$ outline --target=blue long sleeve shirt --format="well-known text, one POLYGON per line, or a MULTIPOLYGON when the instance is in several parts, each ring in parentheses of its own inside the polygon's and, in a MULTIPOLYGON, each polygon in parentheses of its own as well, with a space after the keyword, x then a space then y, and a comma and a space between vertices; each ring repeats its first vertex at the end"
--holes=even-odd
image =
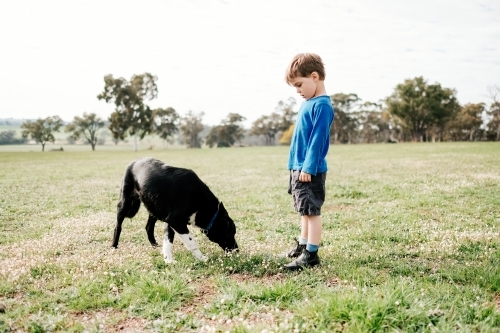
POLYGON ((310 99, 303 102, 300 107, 291 141, 288 164, 288 170, 300 170, 312 175, 328 171, 326 156, 329 148, 330 136, 330 128, 334 118, 334 112, 330 97, 325 95, 321 95, 310 99))

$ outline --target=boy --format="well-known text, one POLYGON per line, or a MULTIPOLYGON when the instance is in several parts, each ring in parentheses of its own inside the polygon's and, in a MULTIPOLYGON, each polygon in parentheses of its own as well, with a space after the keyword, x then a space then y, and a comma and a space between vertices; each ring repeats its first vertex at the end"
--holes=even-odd
POLYGON ((284 266, 288 270, 297 270, 307 267, 311 267, 319 264, 318 248, 320 244, 322 229, 321 207, 325 198, 325 184, 327 168, 326 156, 329 148, 330 134, 330 129, 334 116, 334 112, 330 98, 326 93, 324 84, 325 74, 324 65, 319 55, 308 53, 295 55, 286 71, 286 82, 297 89, 297 91, 305 100, 300 107, 291 141, 288 164, 290 175, 289 194, 292 194, 295 210, 301 215, 301 235, 296 245, 286 256, 296 259, 284 266))

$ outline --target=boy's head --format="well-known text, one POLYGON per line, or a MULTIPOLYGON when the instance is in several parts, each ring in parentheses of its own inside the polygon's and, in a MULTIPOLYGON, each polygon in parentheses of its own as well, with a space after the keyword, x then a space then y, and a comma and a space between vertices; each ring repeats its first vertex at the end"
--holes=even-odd
POLYGON ((324 84, 325 74, 324 65, 321 58, 317 54, 307 53, 301 53, 294 57, 287 69, 285 79, 288 84, 296 88, 297 92, 306 100, 325 93, 324 88, 324 84))
POLYGON ((319 55, 311 53, 300 53, 295 56, 290 63, 286 72, 285 80, 290 85, 292 80, 298 77, 309 77, 313 72, 317 73, 319 80, 324 81, 325 79, 325 74, 324 65, 319 55))

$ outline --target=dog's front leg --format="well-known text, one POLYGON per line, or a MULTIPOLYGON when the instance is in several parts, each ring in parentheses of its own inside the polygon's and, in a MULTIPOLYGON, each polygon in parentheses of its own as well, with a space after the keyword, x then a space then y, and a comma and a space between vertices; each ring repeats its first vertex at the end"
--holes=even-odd
POLYGON ((163 246, 162 251, 164 258, 165 264, 169 264, 174 262, 172 252, 173 242, 175 234, 175 231, 170 227, 168 223, 165 223, 164 233, 163 240, 163 246))
POLYGON ((207 261, 208 259, 209 258, 204 255, 203 255, 199 249, 197 241, 195 239, 189 231, 185 234, 179 234, 186 248, 191 251, 195 258, 202 261, 207 261))

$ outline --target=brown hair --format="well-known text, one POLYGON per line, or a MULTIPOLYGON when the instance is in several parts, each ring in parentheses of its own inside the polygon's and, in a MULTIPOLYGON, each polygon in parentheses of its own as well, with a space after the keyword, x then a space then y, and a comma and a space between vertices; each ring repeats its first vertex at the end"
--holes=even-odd
POLYGON ((325 80, 325 74, 324 65, 319 55, 312 53, 299 53, 293 58, 288 67, 286 72, 285 79, 288 84, 291 80, 299 76, 303 77, 307 77, 314 72, 317 72, 320 80, 325 80))

